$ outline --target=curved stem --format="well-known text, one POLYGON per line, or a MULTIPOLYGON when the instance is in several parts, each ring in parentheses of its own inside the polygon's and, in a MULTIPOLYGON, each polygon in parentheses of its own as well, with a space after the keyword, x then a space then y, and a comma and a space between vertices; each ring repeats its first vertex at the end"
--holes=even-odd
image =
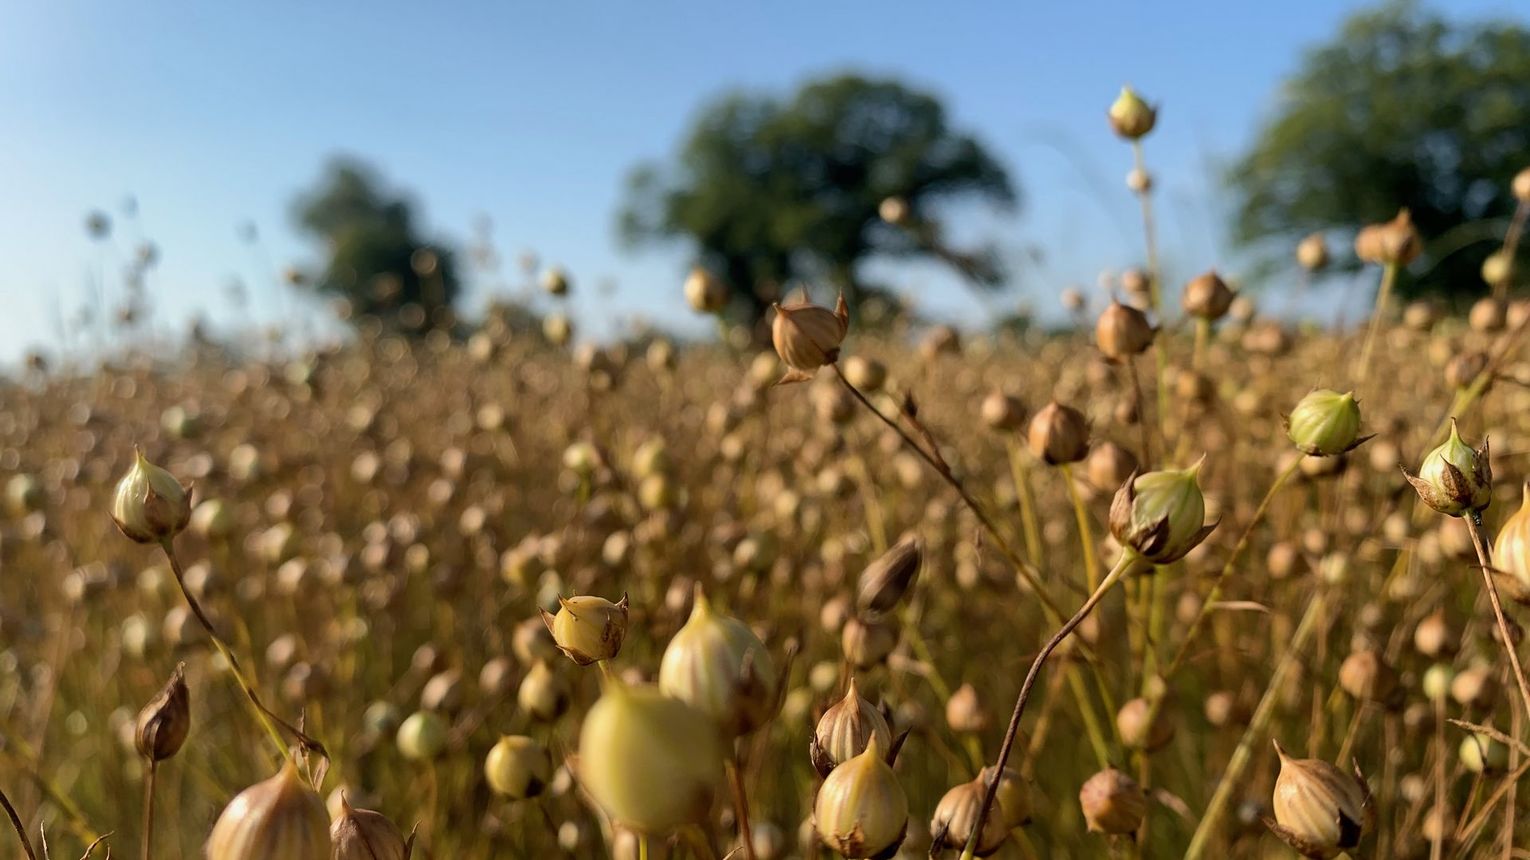
POLYGON ((1242 775, 1249 762, 1255 740, 1262 734, 1272 716, 1287 676, 1297 663, 1306 644, 1316 626, 1317 619, 1323 614, 1324 594, 1318 591, 1310 600, 1286 651, 1270 680, 1251 720, 1231 758, 1184 855, 1184 860, 1199 860, 1206 848, 1212 832, 1227 806, 1234 790, 1244 786, 1242 775))
POLYGON ((1108 592, 1128 572, 1136 558, 1132 552, 1124 552, 1110 572, 1073 616, 1052 636, 1033 660, 1018 695, 996 762, 993 775, 987 784, 983 802, 962 855, 962 860, 970 860, 974 855, 977 837, 983 832, 985 823, 995 800, 1000 780, 1018 734, 1024 710, 1041 669, 1053 652, 1094 609, 1108 592))
POLYGON ((183 568, 173 546, 172 538, 165 538, 160 545, 170 564, 174 577, 185 600, 199 622, 229 666, 230 671, 281 756, 285 757, 291 752, 277 726, 292 735, 305 749, 327 759, 328 755, 322 744, 277 715, 264 705, 254 687, 246 677, 235 654, 218 632, 199 603, 190 592, 185 583, 183 568))
POLYGON ((1030 481, 1030 470, 1025 459, 1026 453, 1012 437, 1006 444, 1009 457, 1012 477, 1019 503, 1024 540, 1028 557, 1036 560, 1041 557, 1041 541, 1034 496, 1030 481))
POLYGON ((1510 633, 1493 576, 1490 550, 1481 532, 1482 525, 1480 511, 1471 511, 1464 517, 1478 557, 1481 571, 1494 613, 1497 626, 1516 681, 1523 705, 1530 713, 1530 687, 1527 682, 1516 651, 1514 641, 1510 633))
POLYGON ((1380 326, 1381 319, 1385 316, 1398 269, 1397 263, 1387 263, 1384 267, 1372 314, 1359 358, 1359 362, 1355 377, 1357 382, 1364 382, 1368 375, 1371 354, 1374 346, 1374 342, 1380 326))
POLYGON ((756 860, 745 785, 739 758, 736 752, 727 765, 732 791, 740 839, 746 860, 756 860))
POLYGON ((1097 587, 1099 574, 1092 532, 1089 522, 1088 512, 1074 482, 1071 464, 1063 463, 1059 466, 1074 512, 1088 587, 1091 592, 1097 587))
POLYGON ((6 813, 21 843, 26 855, 29 860, 38 860, 35 852, 26 833, 25 827, 13 805, 3 791, 0 791, 0 805, 6 813))

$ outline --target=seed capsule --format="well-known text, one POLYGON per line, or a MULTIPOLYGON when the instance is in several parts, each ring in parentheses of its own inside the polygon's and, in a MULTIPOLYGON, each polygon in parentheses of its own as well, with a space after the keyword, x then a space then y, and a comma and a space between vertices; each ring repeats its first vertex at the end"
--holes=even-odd
POLYGON ((399 828, 386 816, 376 811, 354 808, 346 796, 342 794, 340 815, 330 825, 330 838, 332 845, 331 860, 405 860, 409 856, 412 840, 406 840, 399 828))
POLYGON ((1113 768, 1108 768, 1097 773, 1084 783, 1079 794, 1080 805, 1089 830, 1114 835, 1133 833, 1140 826, 1147 809, 1147 798, 1139 784, 1128 775, 1113 768))
POLYGON ((1218 523, 1205 524, 1205 501, 1197 480, 1203 459, 1188 469, 1151 472, 1128 479, 1117 492, 1112 504, 1109 519, 1111 531, 1116 540, 1150 562, 1160 565, 1175 562, 1203 542, 1218 523))
POLYGON ((615 603, 593 595, 576 596, 566 599, 559 597, 560 608, 556 615, 539 608, 541 616, 559 649, 577 664, 582 666, 616 657, 621 648, 628 625, 629 611, 628 597, 624 594, 621 600, 615 603))
POLYGON ((331 860, 331 846, 328 816, 322 799, 302 779, 294 763, 289 759, 278 774, 241 792, 223 810, 213 828, 206 847, 207 860, 331 860))
POLYGON ((722 280, 704 267, 696 266, 691 271, 684 282, 683 289, 686 300, 694 311, 705 314, 717 314, 723 310, 728 301, 728 287, 722 280))
POLYGON ((414 761, 426 761, 436 758, 446 746, 448 727, 444 719, 438 714, 432 711, 419 711, 406 718, 399 727, 396 738, 397 746, 405 758, 414 761))
POLYGON ((1325 269, 1329 261, 1329 253, 1324 236, 1320 233, 1312 233, 1305 237, 1298 245, 1296 254, 1298 262, 1303 268, 1310 272, 1317 272, 1325 269))
MULTIPOLYGON (((930 822, 934 850, 948 849, 962 851, 976 828, 977 821, 986 793, 986 785, 980 778, 954 786, 944 795, 937 805, 930 822)), ((997 851, 1010 835, 1005 815, 997 807, 987 817, 974 850, 976 856, 987 856, 997 851)))
POLYGON ((1151 132, 1156 123, 1156 109, 1143 100, 1131 87, 1123 87, 1120 94, 1108 109, 1108 118, 1114 131, 1123 138, 1130 140, 1138 140, 1151 132))
POLYGON ((911 209, 906 199, 897 195, 884 198, 878 206, 879 217, 886 223, 897 226, 906 225, 910 219, 911 209))
POLYGON ((135 744, 140 754, 154 763, 173 757, 184 744, 190 728, 189 695, 184 679, 185 664, 177 666, 168 682, 153 700, 140 711, 136 723, 135 744))
POLYGON ((1364 649, 1349 654, 1341 665, 1338 676, 1340 687, 1353 698, 1362 701, 1371 701, 1387 705, 1396 704, 1394 697, 1399 691, 1397 673, 1374 649, 1364 649))
POLYGON ((1493 546, 1494 575, 1498 585, 1509 597, 1519 603, 1530 603, 1530 482, 1522 488, 1522 506, 1501 525, 1493 546))
POLYGON ((136 450, 133 466, 116 484, 111 511, 114 522, 125 536, 139 543, 153 543, 172 538, 185 528, 191 516, 189 488, 182 485, 170 473, 148 461, 140 452, 136 450))
POLYGON ((922 562, 922 545, 917 537, 911 536, 902 540, 865 568, 858 579, 857 605, 862 612, 875 613, 885 613, 895 608, 918 575, 922 562))
POLYGON ((555 720, 567 710, 570 702, 571 692, 568 681, 552 670, 546 659, 538 659, 522 680, 517 692, 517 704, 535 719, 548 722, 555 720))
POLYGON ((545 272, 542 279, 542 287, 549 294, 555 296, 563 296, 568 293, 570 286, 570 280, 566 272, 560 267, 555 266, 545 272))
POLYGON ((778 356, 789 368, 777 384, 805 381, 818 369, 837 360, 840 345, 848 331, 849 320, 848 308, 841 294, 834 311, 803 301, 786 305, 777 304, 773 306, 776 312, 772 325, 772 341, 778 356))
POLYGON ((659 687, 665 694, 686 702, 713 719, 728 737, 743 735, 762 725, 773 715, 777 700, 777 680, 772 659, 759 638, 742 621, 714 612, 702 589, 697 585, 690 618, 669 642, 661 661, 658 679, 659 687))
POLYGON ((1458 749, 1458 755, 1463 767, 1473 773, 1501 773, 1507 769, 1509 761, 1509 751, 1506 745, 1485 734, 1475 733, 1465 736, 1458 749))
POLYGON ((1287 423, 1288 436, 1301 452, 1315 456, 1336 456, 1351 450, 1369 438, 1359 436, 1360 414, 1358 403, 1351 392, 1342 393, 1320 388, 1304 396, 1292 410, 1287 423))
POLYGON ((1407 265, 1419 256, 1422 250, 1422 239, 1412 223, 1410 211, 1404 207, 1391 221, 1365 226, 1357 235, 1355 242, 1355 254, 1364 262, 1383 265, 1407 265))
POLYGON ((1129 701, 1121 707, 1116 716, 1116 725, 1123 743, 1127 748, 1152 752, 1162 749, 1171 742, 1175 734, 1175 728, 1167 703, 1160 704, 1150 726, 1148 722, 1149 713, 1153 711, 1152 704, 1145 697, 1138 697, 1129 701))
POLYGON ((1095 333, 1096 345, 1105 356, 1114 361, 1126 360, 1145 351, 1153 342, 1156 332, 1142 311, 1113 300, 1102 312, 1097 322, 1095 333))
POLYGON ((533 739, 523 736, 502 736, 486 757, 484 767, 485 777, 491 789, 498 794, 516 800, 523 800, 540 795, 551 779, 552 765, 549 749, 533 739))
POLYGON ((1029 426, 1027 436, 1028 445, 1034 455, 1052 465, 1081 461, 1087 453, 1089 444, 1089 431, 1087 422, 1082 413, 1071 407, 1052 401, 1035 415, 1029 426))
MULTIPOLYGON (((1031 789, 1027 780, 1017 770, 1007 767, 1001 772, 999 785, 996 795, 996 803, 1003 816, 1007 829, 1023 826, 1031 821, 1033 804, 1031 797, 1031 789)), ((988 766, 981 771, 978 781, 985 787, 994 775, 994 766, 988 766)), ((1029 741, 1023 736, 1017 739, 1018 743, 1025 744, 1029 741)))
POLYGON ((1371 805, 1369 791, 1358 774, 1346 774, 1330 763, 1317 759, 1292 759, 1276 741, 1275 746, 1280 759, 1280 771, 1274 789, 1273 808, 1275 821, 1266 823, 1275 834, 1305 856, 1313 858, 1331 858, 1358 845, 1363 834, 1371 825, 1374 812, 1371 805))
POLYGON ((1025 422, 1025 408, 1019 399, 1000 391, 996 390, 991 392, 985 397, 980 406, 980 416, 986 426, 995 431, 1009 431, 1017 429, 1025 422))
POLYGON ((1530 166, 1519 171, 1512 180, 1511 189, 1514 196, 1520 203, 1530 203, 1530 166))
POLYGON ((841 648, 846 660, 857 669, 869 669, 882 663, 896 647, 899 639, 899 628, 895 616, 869 616, 853 615, 845 621, 841 631, 841 648))
POLYGON ((826 710, 816 725, 810 744, 810 758, 820 776, 826 776, 838 765, 860 755, 874 739, 881 750, 891 749, 892 733, 886 718, 876 706, 859 695, 854 677, 852 675, 844 697, 826 710))
POLYGON ((1186 284, 1181 297, 1182 306, 1186 313, 1210 321, 1216 321, 1225 316, 1233 303, 1234 293, 1215 271, 1209 271, 1194 278, 1186 284))
POLYGON ((907 830, 908 810, 907 798, 892 769, 882 760, 882 750, 874 739, 862 753, 835 768, 819 788, 814 805, 814 824, 817 832, 827 846, 846 858, 873 858, 890 856, 902 841, 907 830))
POLYGON ((1439 512, 1451 516, 1461 516, 1468 511, 1475 512, 1486 508, 1491 500, 1492 478, 1488 444, 1485 439, 1480 449, 1472 449, 1461 440, 1453 418, 1448 440, 1428 454, 1416 475, 1404 471, 1405 476, 1426 503, 1439 512))
POLYGON ((990 722, 990 716, 982 704, 974 687, 969 683, 964 683, 951 695, 946 704, 945 713, 948 726, 955 732, 980 733, 987 730, 990 722))
POLYGON ((587 714, 580 733, 578 770, 581 783, 614 821, 643 833, 659 835, 702 818, 710 807, 714 790, 722 771, 723 749, 716 727, 706 715, 682 701, 666 696, 653 686, 628 686, 619 681, 607 684, 603 694, 587 714))

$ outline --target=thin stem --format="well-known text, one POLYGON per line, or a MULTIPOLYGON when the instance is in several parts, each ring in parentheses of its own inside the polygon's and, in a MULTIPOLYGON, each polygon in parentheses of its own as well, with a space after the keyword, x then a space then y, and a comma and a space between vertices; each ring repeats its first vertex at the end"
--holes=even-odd
POLYGON ((1099 574, 1092 532, 1089 522, 1089 516, 1073 478, 1072 468, 1071 464, 1063 463, 1059 466, 1074 512, 1080 543, 1087 584, 1091 592, 1098 586, 1099 574))
POLYGON ((151 847, 154 822, 154 797, 155 781, 157 770, 157 762, 151 758, 147 760, 148 769, 144 784, 144 800, 142 846, 142 857, 146 860, 150 860, 153 856, 151 847))
POLYGON ((1528 685, 1515 648, 1514 641, 1510 633, 1493 576, 1490 550, 1481 532, 1482 526, 1480 512, 1471 510, 1465 518, 1480 564, 1481 572, 1488 592, 1500 635, 1526 711, 1530 713, 1530 685, 1528 685))
POLYGON ((637 834, 638 842, 638 852, 639 860, 649 860, 649 848, 647 835, 641 832, 637 834))
POLYGON ((37 860, 37 856, 26 833, 25 828, 17 812, 4 792, 0 790, 0 807, 3 807, 18 837, 29 860, 37 860))
POLYGON ((1398 267, 1397 263, 1387 263, 1384 267, 1375 303, 1360 356, 1356 377, 1357 382, 1364 382, 1367 378, 1374 341, 1380 326, 1380 322, 1387 312, 1391 293, 1397 276, 1398 267))
POLYGON ((1298 457, 1278 475, 1256 509, 1220 570, 1211 588, 1186 632, 1180 645, 1164 674, 1165 679, 1170 678, 1183 662, 1204 620, 1221 594, 1222 585, 1248 544, 1254 529, 1263 518, 1275 496, 1296 472, 1301 462, 1298 457))
POLYGON ((1031 486, 1029 465, 1025 459, 1026 453, 1012 437, 1006 444, 1009 457, 1012 476, 1020 509, 1024 541, 1026 546, 1027 556, 1032 559, 1041 559, 1041 545, 1040 534, 1033 491, 1031 486))
POLYGON ((1435 753, 1434 772, 1435 792, 1434 803, 1435 825, 1431 842, 1430 860, 1441 860, 1443 847, 1445 812, 1446 774, 1446 751, 1444 737, 1445 711, 1445 696, 1436 696, 1434 702, 1435 730, 1435 753))
POLYGON ((1204 317, 1197 317, 1192 358, 1192 369, 1198 371, 1202 368, 1204 362, 1206 349, 1209 338, 1211 327, 1211 321, 1204 317))
POLYGON ((746 860, 757 860, 753 843, 745 783, 739 758, 736 753, 727 765, 739 831, 739 836, 743 847, 746 860))
MULTIPOLYGON (((1145 187, 1138 195, 1141 208, 1149 278, 1150 302, 1151 309, 1157 314, 1161 310, 1160 287, 1160 275, 1157 248, 1155 220, 1151 203, 1150 187, 1145 187)), ((1145 158, 1141 141, 1133 139, 1132 144, 1134 166, 1139 172, 1146 173, 1145 158)))
POLYGON ((290 750, 277 726, 288 732, 306 749, 327 759, 328 755, 322 744, 278 716, 263 704, 253 686, 246 677, 237 658, 226 642, 220 635, 199 603, 190 592, 185 583, 183 570, 170 538, 165 538, 160 545, 166 556, 180 590, 189 607, 229 666, 231 673, 256 713, 259 720, 282 757, 288 757, 290 750))
POLYGON ((1242 775, 1249 762, 1256 739, 1262 734, 1272 716, 1285 684, 1286 678, 1295 666, 1323 611, 1324 595, 1319 591, 1311 598, 1287 649, 1270 680, 1251 720, 1232 756, 1226 769, 1195 831, 1183 860, 1199 860, 1206 848, 1212 834, 1234 791, 1244 786, 1242 775))
POLYGON ((1052 636, 1033 660, 1018 695, 994 768, 993 776, 987 784, 983 802, 962 855, 963 860, 973 859, 977 842, 995 800, 1000 780, 1018 734, 1024 710, 1040 671, 1053 652, 1094 609, 1109 591, 1131 568, 1136 559, 1135 553, 1124 551, 1110 572, 1073 616, 1052 636))
POLYGON ((1151 433, 1144 413, 1145 405, 1135 357, 1131 357, 1124 363, 1124 370, 1130 381, 1133 397, 1133 405, 1140 436, 1140 443, 1139 462, 1145 466, 1152 462, 1151 447, 1150 443, 1151 433))

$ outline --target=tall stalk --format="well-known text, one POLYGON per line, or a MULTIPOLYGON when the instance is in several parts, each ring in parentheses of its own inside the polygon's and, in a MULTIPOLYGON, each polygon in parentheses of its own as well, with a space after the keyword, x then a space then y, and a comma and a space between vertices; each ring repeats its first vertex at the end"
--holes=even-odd
POLYGON ((1499 633, 1520 693, 1521 702, 1530 714, 1530 688, 1527 684, 1503 610, 1501 601, 1492 573, 1491 551, 1482 534, 1482 524, 1480 511, 1469 511, 1464 518, 1480 564, 1480 569, 1490 599, 1499 633))

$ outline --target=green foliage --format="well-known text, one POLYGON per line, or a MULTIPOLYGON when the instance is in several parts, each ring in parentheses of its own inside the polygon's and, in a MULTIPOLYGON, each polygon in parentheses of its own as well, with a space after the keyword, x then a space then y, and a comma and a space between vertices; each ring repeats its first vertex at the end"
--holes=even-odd
POLYGON ((351 320, 370 315, 397 329, 421 330, 428 321, 439 321, 460 292, 453 253, 419 237, 410 200, 386 189, 377 175, 366 166, 346 158, 330 162, 317 188, 297 200, 296 217, 303 230, 322 240, 329 257, 323 271, 306 284, 316 291, 346 299, 353 313, 351 320))
POLYGON ((1426 251, 1401 286, 1409 294, 1434 293, 1463 298, 1485 289, 1477 272, 1482 260, 1496 248, 1514 204, 1508 188, 1513 174, 1530 163, 1530 30, 1506 22, 1458 26, 1407 3, 1393 3, 1351 18, 1332 42, 1307 53, 1300 70, 1281 90, 1278 109, 1228 176, 1238 196, 1237 238, 1246 243, 1270 242, 1288 250, 1300 234, 1318 230, 1353 232, 1364 224, 1387 220, 1406 205, 1425 240, 1426 251))
POLYGON ((1017 198, 1005 169, 973 137, 950 129, 943 105, 934 97, 892 81, 845 75, 804 85, 789 101, 743 94, 728 95, 704 110, 671 166, 641 165, 631 176, 628 201, 620 215, 620 229, 629 244, 679 238, 691 240, 702 262, 723 277, 736 293, 736 307, 757 314, 775 297, 782 283, 794 277, 826 281, 845 290, 852 300, 869 287, 857 275, 858 264, 872 255, 936 257, 953 266, 973 284, 988 287, 1000 285, 1005 275, 992 248, 966 253, 947 247, 930 217, 938 204, 971 197, 1011 207, 1017 198), (906 199, 912 219, 906 227, 894 227, 880 220, 879 205, 890 196, 906 199))

